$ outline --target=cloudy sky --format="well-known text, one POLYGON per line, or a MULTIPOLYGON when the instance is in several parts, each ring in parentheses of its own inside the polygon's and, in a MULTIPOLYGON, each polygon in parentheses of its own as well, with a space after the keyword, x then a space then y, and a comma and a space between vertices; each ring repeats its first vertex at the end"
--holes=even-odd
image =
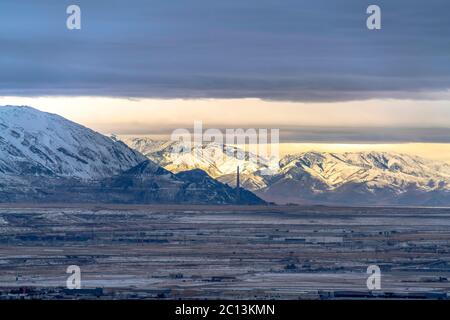
POLYGON ((192 127, 193 120, 202 120, 208 127, 280 127, 284 142, 369 143, 447 143, 450 137, 450 25, 448 0, 347 0, 343 1, 329 0, 303 1, 299 0, 231 0, 223 1, 201 0, 20 0, 1 0, 0 5, 0 104, 25 104, 61 114, 105 133, 134 134, 166 134, 176 127, 192 127), (366 28, 366 9, 371 4, 380 5, 382 12, 382 30, 371 31, 366 28), (70 31, 66 27, 66 7, 72 4, 80 5, 82 13, 82 29, 70 31))

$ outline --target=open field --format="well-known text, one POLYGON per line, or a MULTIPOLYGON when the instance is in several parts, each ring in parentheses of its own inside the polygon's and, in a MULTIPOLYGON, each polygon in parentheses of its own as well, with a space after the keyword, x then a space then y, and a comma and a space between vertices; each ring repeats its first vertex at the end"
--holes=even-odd
POLYGON ((427 298, 446 298, 450 287, 450 208, 346 208, 279 206, 250 207, 174 206, 56 206, 2 205, 0 209, 0 298, 75 298, 77 293, 79 298, 154 298, 299 299, 368 297, 427 298), (74 291, 64 290, 67 278, 66 269, 69 265, 81 266, 82 289, 102 289, 74 291), (370 293, 366 286, 366 268, 373 263, 381 267, 381 290, 370 293))

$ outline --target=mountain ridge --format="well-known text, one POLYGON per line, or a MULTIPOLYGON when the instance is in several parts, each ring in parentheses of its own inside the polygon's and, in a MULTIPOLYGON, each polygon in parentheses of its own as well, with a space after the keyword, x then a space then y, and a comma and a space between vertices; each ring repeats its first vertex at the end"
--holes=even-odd
POLYGON ((54 114, 43 112, 27 106, 2 106, 0 110, 0 202, 89 202, 128 203, 138 204, 143 203, 183 203, 214 204, 266 204, 249 191, 240 199, 236 190, 213 179, 206 174, 202 176, 202 183, 209 187, 203 191, 199 184, 187 175, 175 175, 147 158, 137 151, 130 148, 121 141, 103 135, 88 128, 54 114))
MULTIPOLYGON (((173 172, 197 168, 203 169, 220 181, 234 185, 234 173, 219 168, 235 168, 238 164, 243 170, 241 175, 242 185, 267 201, 279 203, 318 204, 347 205, 351 204, 362 205, 366 204, 385 205, 430 205, 441 204, 450 205, 450 165, 444 162, 436 161, 412 155, 390 152, 367 151, 361 152, 346 152, 342 153, 309 151, 284 156, 279 162, 279 171, 270 176, 261 174, 267 168, 268 160, 253 157, 251 162, 247 159, 238 159, 225 155, 209 167, 204 168, 211 158, 203 159, 194 149, 181 156, 170 157, 170 149, 176 143, 164 141, 157 141, 147 138, 128 138, 123 141, 132 148, 145 151, 144 155, 173 172), (199 160, 194 158, 200 156, 199 160)), ((217 149, 217 145, 207 143, 195 148, 206 149, 217 149)))
POLYGON ((0 174, 68 177, 83 179, 98 179, 118 173, 147 159, 121 142, 115 141, 88 128, 66 119, 58 115, 44 112, 25 106, 2 106, 0 110, 0 174))

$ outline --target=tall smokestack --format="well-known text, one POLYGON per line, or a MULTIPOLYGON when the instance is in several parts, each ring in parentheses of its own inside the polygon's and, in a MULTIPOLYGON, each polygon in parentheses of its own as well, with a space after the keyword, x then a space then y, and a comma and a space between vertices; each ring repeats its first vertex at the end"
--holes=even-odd
POLYGON ((236 189, 237 197, 237 201, 240 202, 240 173, 239 166, 237 166, 237 172, 236 189))

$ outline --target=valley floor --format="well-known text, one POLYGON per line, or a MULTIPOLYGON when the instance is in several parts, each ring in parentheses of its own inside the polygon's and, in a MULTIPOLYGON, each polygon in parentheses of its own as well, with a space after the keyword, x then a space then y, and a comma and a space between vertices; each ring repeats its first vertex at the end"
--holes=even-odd
POLYGON ((145 299, 159 298, 214 299, 272 299, 385 298, 446 298, 450 288, 450 208, 352 208, 273 206, 252 207, 248 206, 99 206, 54 206, 2 205, 0 209, 0 299, 27 298, 58 299, 72 298, 145 299), (67 267, 71 265, 78 265, 81 269, 81 290, 66 290, 67 267), (366 285, 368 265, 378 265, 381 269, 381 290, 369 291, 366 285))

